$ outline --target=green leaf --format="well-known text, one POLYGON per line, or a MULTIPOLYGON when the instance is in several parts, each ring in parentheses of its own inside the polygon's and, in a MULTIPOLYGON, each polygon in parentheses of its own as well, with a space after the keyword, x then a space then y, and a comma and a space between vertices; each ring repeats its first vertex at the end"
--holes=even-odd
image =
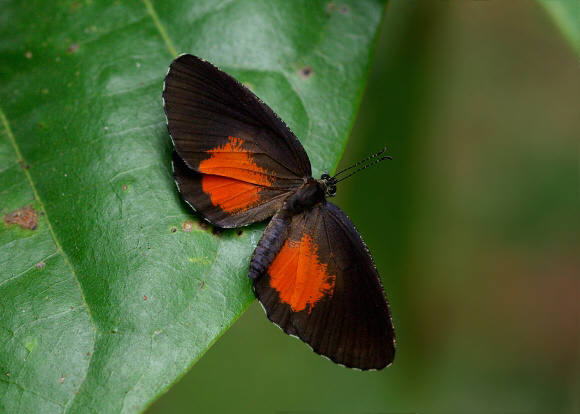
POLYGON ((580 40, 580 22, 579 18, 580 12, 580 3, 576 0, 543 0, 538 3, 543 6, 547 13, 575 51, 576 53, 580 52, 578 48, 580 40))
POLYGON ((201 225, 198 217, 181 201, 172 178, 170 157, 172 148, 165 124, 161 96, 163 80, 170 62, 180 53, 191 53, 207 59, 246 84, 285 120, 308 150, 315 175, 335 167, 342 152, 361 97, 378 28, 385 6, 385 0, 355 0, 339 4, 316 1, 131 1, 14 1, 0 2, 0 213, 4 217, 0 229, 0 412, 140 412, 184 373, 255 299, 247 275, 250 256, 263 228, 263 223, 242 230, 220 231, 201 225))

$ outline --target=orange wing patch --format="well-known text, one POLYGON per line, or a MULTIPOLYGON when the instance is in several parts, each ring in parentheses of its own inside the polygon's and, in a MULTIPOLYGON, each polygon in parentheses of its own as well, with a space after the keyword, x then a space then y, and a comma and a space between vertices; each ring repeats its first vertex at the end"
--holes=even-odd
POLYGON ((243 140, 230 135, 228 143, 207 152, 212 156, 200 163, 198 169, 204 175, 201 182, 203 191, 210 196, 212 204, 218 206, 223 210, 229 213, 233 213, 246 210, 259 202, 261 188, 272 186, 272 179, 264 169, 255 164, 252 158, 252 152, 242 148, 243 140))
POLYGON ((300 241, 286 240, 282 248, 268 269, 270 277, 270 285, 279 292, 281 301, 290 305, 293 311, 297 312, 306 309, 310 313, 314 305, 326 295, 332 295, 335 281, 335 276, 328 275, 327 264, 320 263, 317 246, 309 235, 305 234, 300 241))
POLYGON ((223 210, 229 213, 234 213, 246 210, 257 204, 260 198, 259 193, 261 188, 256 185, 222 176, 212 175, 205 175, 202 179, 202 188, 205 193, 209 194, 212 204, 218 206, 223 210))

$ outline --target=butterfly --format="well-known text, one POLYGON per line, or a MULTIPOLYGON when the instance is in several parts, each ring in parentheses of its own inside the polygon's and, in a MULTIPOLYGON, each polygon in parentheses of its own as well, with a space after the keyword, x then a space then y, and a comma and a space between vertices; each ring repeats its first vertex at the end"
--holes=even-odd
POLYGON ((324 173, 320 179, 313 178, 309 158, 298 139, 274 111, 234 78, 203 59, 184 53, 172 62, 164 82, 163 98, 169 133, 174 145, 173 162, 174 176, 181 196, 191 207, 208 221, 219 227, 230 228, 245 226, 271 218, 251 258, 248 276, 252 279, 255 294, 265 310, 268 318, 288 334, 300 338, 316 352, 341 365, 362 370, 381 369, 393 362, 395 350, 395 338, 390 309, 377 271, 367 247, 351 221, 338 207, 326 200, 336 193, 337 178, 324 173))

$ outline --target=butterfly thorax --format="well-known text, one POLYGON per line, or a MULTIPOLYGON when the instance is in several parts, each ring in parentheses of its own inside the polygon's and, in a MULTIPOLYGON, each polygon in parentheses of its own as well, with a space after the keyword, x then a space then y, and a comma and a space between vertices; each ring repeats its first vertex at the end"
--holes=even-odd
POLYGON ((327 192, 325 184, 320 180, 316 180, 313 178, 308 178, 305 183, 286 199, 283 208, 293 215, 299 214, 310 209, 325 199, 327 192))

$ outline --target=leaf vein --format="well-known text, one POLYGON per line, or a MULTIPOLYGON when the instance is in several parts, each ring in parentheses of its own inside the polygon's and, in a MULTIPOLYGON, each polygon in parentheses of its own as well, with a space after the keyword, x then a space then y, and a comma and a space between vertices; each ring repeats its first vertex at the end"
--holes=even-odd
MULTIPOLYGON (((86 300, 82 285, 68 257, 64 252, 50 221, 44 205, 38 192, 29 170, 24 169, 24 173, 33 192, 34 198, 38 204, 39 208, 44 214, 48 229, 55 244, 57 250, 74 278, 79 290, 83 305, 86 309, 93 329, 93 342, 96 335, 96 326, 89 306, 86 300)), ((0 110, 0 120, 13 147, 18 162, 21 163, 26 164, 10 127, 10 125, 1 107, 0 110)), ((85 372, 85 376, 80 382, 77 388, 81 385, 88 371, 88 368, 85 372)), ((68 403, 70 403, 74 398, 71 398, 68 403)))
POLYGON ((167 47, 175 59, 178 55, 178 54, 169 37, 165 29, 151 3, 150 0, 142 0, 146 8, 162 38, 165 42, 167 47))

